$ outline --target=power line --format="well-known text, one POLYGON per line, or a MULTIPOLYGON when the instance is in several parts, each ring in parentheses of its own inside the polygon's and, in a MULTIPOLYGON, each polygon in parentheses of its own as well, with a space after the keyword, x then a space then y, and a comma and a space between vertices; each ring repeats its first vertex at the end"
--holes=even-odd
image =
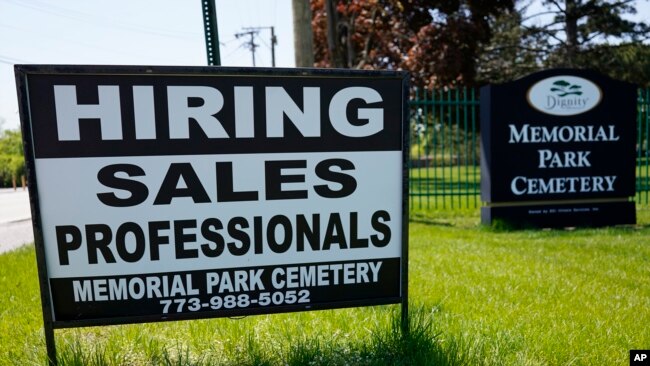
POLYGON ((53 4, 48 4, 48 6, 43 6, 46 4, 41 4, 27 3, 15 0, 4 0, 7 2, 21 7, 72 20, 91 24, 97 26, 107 27, 111 29, 119 29, 138 32, 163 37, 167 37, 183 39, 195 39, 198 34, 192 32, 174 31, 169 31, 164 29, 147 27, 124 22, 114 19, 110 19, 99 16, 95 14, 81 12, 71 9, 56 6, 53 4))
MULTIPOLYGON (((34 29, 18 27, 8 25, 0 24, 0 28, 6 28, 20 31, 22 35, 27 35, 39 38, 39 40, 44 39, 49 39, 59 43, 64 43, 67 45, 72 45, 72 44, 81 46, 85 48, 97 50, 112 55, 118 54, 130 57, 143 57, 148 56, 144 53, 139 53, 125 52, 121 49, 109 48, 99 46, 99 43, 84 42, 78 39, 74 39, 46 32, 35 34, 34 29)), ((49 42, 45 45, 54 47, 53 43, 49 42)), ((166 60, 171 61, 170 59, 166 58, 166 60)), ((28 61, 24 61, 25 63, 29 63, 28 61)))
POLYGON ((237 38, 245 36, 249 36, 250 40, 244 44, 252 53, 253 66, 255 66, 255 52, 259 45, 255 43, 255 38, 261 30, 269 29, 271 33, 271 39, 270 37, 271 44, 270 48, 271 48, 272 67, 275 67, 275 46, 277 43, 277 38, 275 34, 275 28, 272 26, 268 27, 242 27, 243 32, 235 34, 236 39, 237 38))
POLYGON ((0 55, 0 63, 3 63, 12 65, 18 63, 29 63, 29 62, 24 60, 11 57, 10 56, 0 55))
POLYGON ((242 44, 228 54, 223 57, 227 59, 229 58, 234 54, 244 47, 244 44, 242 44))
MULTIPOLYGON (((255 36, 260 32, 257 30, 248 30, 243 32, 234 34, 236 38, 239 38, 245 36, 250 36, 250 41, 247 42, 242 45, 245 46, 251 51, 252 57, 252 66, 256 66, 255 58, 255 54, 256 50, 259 46, 259 45, 255 43, 255 36)), ((246 30, 246 28, 243 29, 246 30)))

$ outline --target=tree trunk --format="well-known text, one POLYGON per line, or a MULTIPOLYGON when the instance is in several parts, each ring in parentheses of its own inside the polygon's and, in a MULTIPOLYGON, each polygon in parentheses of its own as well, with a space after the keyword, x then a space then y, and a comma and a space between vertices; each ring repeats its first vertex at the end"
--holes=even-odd
POLYGON ((347 58, 347 63, 346 68, 354 68, 354 61, 356 57, 352 37, 355 31, 355 19, 353 15, 348 21, 348 25, 346 28, 346 44, 347 48, 346 52, 347 58))
POLYGON ((576 0, 565 0, 565 22, 566 44, 566 54, 564 62, 566 67, 573 67, 575 64, 575 60, 578 50, 578 12, 576 0))
POLYGON ((326 0, 327 27, 327 33, 328 47, 330 59, 330 67, 343 68, 344 64, 340 50, 339 40, 340 39, 337 27, 338 27, 338 18, 333 0, 326 0))
POLYGON ((295 60, 295 67, 314 67, 313 41, 313 35, 311 22, 312 18, 309 0, 292 0, 292 1, 294 36, 295 60))

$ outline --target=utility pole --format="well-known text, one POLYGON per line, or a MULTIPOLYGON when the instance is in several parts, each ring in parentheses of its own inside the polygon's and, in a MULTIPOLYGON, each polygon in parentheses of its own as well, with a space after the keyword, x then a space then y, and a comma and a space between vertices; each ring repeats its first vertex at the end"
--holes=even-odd
MULTIPOLYGON (((250 40, 251 41, 247 42, 247 47, 251 50, 252 58, 252 62, 253 66, 256 66, 255 57, 255 51, 258 46, 259 48, 259 45, 254 42, 255 38, 255 36, 260 32, 257 30, 249 30, 247 31, 235 34, 235 38, 239 38, 243 36, 250 36, 250 40)), ((244 28, 245 31, 248 28, 244 28)))
POLYGON ((311 17, 310 0, 292 0, 293 21, 294 33, 295 63, 295 67, 314 67, 313 41, 313 36, 311 22, 312 15, 311 17))
POLYGON ((276 67, 275 54, 275 45, 277 45, 277 38, 274 31, 274 26, 268 27, 245 27, 241 29, 245 32, 235 34, 236 39, 242 36, 250 35, 251 39, 247 44, 247 46, 251 51, 253 55, 253 66, 255 66, 255 49, 260 46, 254 43, 254 37, 258 35, 260 30, 266 29, 270 29, 271 35, 271 49, 272 67, 276 67))
POLYGON ((277 43, 277 37, 275 36, 274 27, 272 26, 270 27, 271 33, 271 49, 272 63, 272 67, 274 67, 276 66, 275 59, 275 46, 277 43))

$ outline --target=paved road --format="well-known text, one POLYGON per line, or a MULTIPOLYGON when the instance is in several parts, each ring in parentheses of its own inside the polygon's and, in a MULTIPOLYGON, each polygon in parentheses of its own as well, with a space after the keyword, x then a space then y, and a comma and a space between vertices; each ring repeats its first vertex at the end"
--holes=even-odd
POLYGON ((8 251, 34 241, 31 220, 31 213, 29 203, 29 196, 27 191, 8 189, 0 189, 0 253, 8 251))

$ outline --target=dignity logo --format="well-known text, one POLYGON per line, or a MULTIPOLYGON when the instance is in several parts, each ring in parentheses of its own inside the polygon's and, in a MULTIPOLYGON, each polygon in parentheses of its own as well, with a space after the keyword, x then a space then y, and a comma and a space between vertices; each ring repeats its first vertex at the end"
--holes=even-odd
POLYGON ((599 87, 591 81, 580 77, 564 75, 552 77, 539 81, 530 88, 527 95, 530 105, 539 111, 548 114, 559 116, 568 116, 580 114, 590 110, 599 104, 602 98, 602 93, 599 87))

